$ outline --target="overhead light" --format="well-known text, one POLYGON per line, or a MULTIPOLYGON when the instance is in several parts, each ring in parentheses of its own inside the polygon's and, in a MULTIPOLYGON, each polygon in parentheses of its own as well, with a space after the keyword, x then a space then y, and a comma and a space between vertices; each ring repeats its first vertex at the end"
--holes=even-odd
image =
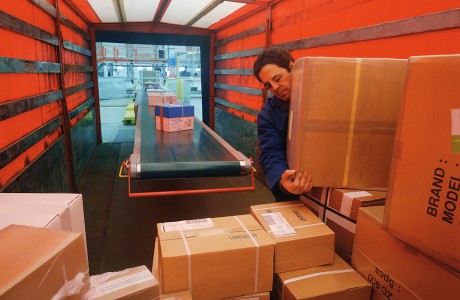
POLYGON ((122 70, 125 68, 122 66, 117 66, 117 70, 122 70))

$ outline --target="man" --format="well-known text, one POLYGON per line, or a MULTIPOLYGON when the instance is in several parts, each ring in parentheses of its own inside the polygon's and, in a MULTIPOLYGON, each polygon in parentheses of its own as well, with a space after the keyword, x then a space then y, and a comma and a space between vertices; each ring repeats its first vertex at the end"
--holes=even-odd
POLYGON ((277 201, 297 200, 300 194, 310 191, 312 187, 312 176, 307 171, 301 170, 291 170, 287 164, 286 149, 289 109, 289 105, 291 90, 291 71, 294 65, 294 60, 290 53, 282 49, 276 48, 271 48, 266 50, 258 56, 253 66, 253 73, 258 80, 274 95, 266 101, 259 113, 257 125, 259 144, 261 152, 259 160, 265 174, 268 185, 277 201))

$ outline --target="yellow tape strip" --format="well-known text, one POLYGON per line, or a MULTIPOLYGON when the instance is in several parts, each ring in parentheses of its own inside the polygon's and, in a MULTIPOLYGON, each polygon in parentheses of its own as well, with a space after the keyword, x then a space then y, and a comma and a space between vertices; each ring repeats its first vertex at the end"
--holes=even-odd
POLYGON ((359 85, 361 69, 361 59, 357 59, 355 74, 354 87, 354 92, 352 102, 349 131, 348 138, 346 158, 345 163, 343 185, 345 188, 348 184, 350 165, 352 148, 354 131, 355 127, 357 105, 357 101, 359 93, 359 85))

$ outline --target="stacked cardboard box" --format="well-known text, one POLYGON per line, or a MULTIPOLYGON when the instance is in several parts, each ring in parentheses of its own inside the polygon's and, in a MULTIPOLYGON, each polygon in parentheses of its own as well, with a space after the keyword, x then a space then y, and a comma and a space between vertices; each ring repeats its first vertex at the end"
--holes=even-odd
POLYGON ((36 193, 0 193, 0 229, 12 224, 38 227, 69 231, 82 234, 86 246, 86 234, 82 194, 36 193))
POLYGON ((82 234, 45 228, 41 228, 19 225, 10 225, 0 231, 0 296, 1 300, 34 299, 40 300, 59 299, 81 299, 83 295, 89 288, 88 263, 85 244, 82 234))
POLYGON ((460 55, 445 55, 439 56, 410 57, 403 102, 396 135, 395 149, 392 160, 387 202, 385 211, 384 226, 393 235, 452 268, 460 273, 460 225, 460 213, 458 208, 460 185, 460 55))
POLYGON ((356 272, 344 261, 334 253, 334 232, 300 201, 289 201, 251 206, 250 209, 251 213, 271 236, 275 242, 275 266, 274 270, 276 295, 274 293, 275 298, 284 299, 369 299, 371 287, 369 283, 356 272))
POLYGON ((334 259, 334 233, 302 203, 299 201, 289 201, 285 202, 273 203, 250 206, 250 212, 263 227, 275 242, 275 265, 274 272, 279 273, 321 265, 333 263, 334 259))
POLYGON ((270 291, 272 289, 273 273, 274 242, 270 237, 251 215, 232 216, 175 222, 157 224, 158 236, 154 258, 153 273, 159 275, 161 293, 166 294, 189 289, 194 299, 220 299, 270 291))
POLYGON ((352 259, 352 266, 373 285, 372 300, 397 299, 457 299, 460 292, 460 278, 458 273, 438 263, 415 248, 398 239, 383 229, 382 225, 384 210, 383 206, 361 208, 358 215, 352 259))
POLYGON ((371 189, 387 186, 389 170, 398 114, 403 90, 407 60, 316 57, 305 57, 296 61, 292 74, 292 88, 287 146, 287 158, 290 169, 307 170, 314 175, 314 185, 320 187, 371 189))
POLYGON ((155 106, 155 119, 156 129, 161 131, 172 132, 190 130, 194 128, 194 106, 190 105, 178 105, 163 104, 155 106))
POLYGON ((315 192, 313 191, 307 194, 300 196, 300 200, 320 217, 323 222, 335 233, 335 252, 348 263, 351 263, 351 260, 356 223, 357 213, 360 207, 381 205, 385 203, 386 192, 382 191, 371 191, 344 189, 328 188, 321 188, 322 193, 315 192))
POLYGON ((333 264, 326 265, 276 274, 275 279, 275 289, 277 299, 283 300, 306 299, 343 300, 366 300, 370 298, 371 292, 371 285, 359 274, 354 269, 337 255, 333 264))

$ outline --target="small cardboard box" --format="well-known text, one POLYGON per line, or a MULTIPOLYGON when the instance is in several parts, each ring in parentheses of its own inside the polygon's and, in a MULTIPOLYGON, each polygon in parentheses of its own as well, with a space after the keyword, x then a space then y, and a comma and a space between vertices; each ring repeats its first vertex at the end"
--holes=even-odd
POLYGON ((313 175, 313 185, 320 187, 350 188, 361 189, 374 189, 378 187, 387 187, 394 138, 406 72, 407 60, 399 59, 307 57, 296 60, 292 74, 292 79, 287 148, 287 158, 290 169, 307 170, 313 175))
POLYGON ((69 231, 82 234, 86 246, 86 235, 82 194, 44 193, 0 193, 0 229, 12 224, 38 227, 69 231))
POLYGON ((403 102, 396 135, 384 221, 385 228, 392 234, 429 255, 436 258, 460 272, 460 211, 459 207, 460 181, 460 55, 443 55, 441 56, 432 56, 410 57, 409 62, 408 73, 403 102))
POLYGON ((310 299, 333 300, 366 300, 370 299, 371 291, 371 285, 349 265, 337 255, 333 264, 326 265, 299 270, 288 272, 275 274, 275 290, 279 300, 310 299))
POLYGON ((171 92, 166 92, 163 94, 163 98, 162 100, 163 104, 167 104, 176 105, 178 104, 178 96, 171 92))
POLYGON ((380 205, 384 205, 386 197, 386 191, 367 191, 361 190, 339 189, 335 189, 331 189, 327 203, 327 206, 335 210, 345 216, 355 221, 358 213, 359 207, 373 206, 380 205))
POLYGON ((334 232, 323 223, 309 208, 299 201, 288 201, 250 206, 250 212, 264 228, 275 241, 275 267, 274 272, 277 273, 306 268, 326 264, 331 264, 334 260, 334 232))
POLYGON ((373 284, 372 300, 397 299, 457 299, 460 294, 460 274, 438 263, 434 260, 390 234, 382 228, 382 222, 384 211, 384 206, 361 207, 358 215, 352 257, 352 265, 361 275, 373 284))
POLYGON ((194 107, 191 105, 174 105, 165 104, 161 105, 155 105, 155 113, 156 129, 161 131, 172 132, 178 131, 189 130, 194 128, 194 107))
POLYGON ((163 91, 155 91, 151 90, 153 91, 147 91, 148 100, 149 106, 151 106, 163 104, 163 91))
POLYGON ((175 222, 157 224, 159 241, 158 256, 161 293, 168 293, 185 290, 190 290, 194 299, 215 299, 268 291, 272 289, 273 275, 274 242, 270 237, 251 215, 234 216, 175 222))
POLYGON ((146 266, 139 266, 138 267, 130 268, 116 272, 108 272, 103 274, 90 276, 90 282, 91 288, 84 296, 82 300, 110 300, 114 299, 135 300, 147 300, 158 299, 159 295, 159 283, 146 266))
POLYGON ((80 299, 89 289, 88 265, 85 246, 82 234, 45 228, 41 228, 18 225, 10 225, 0 231, 0 299, 5 300, 30 299, 38 300, 61 299, 80 299))

